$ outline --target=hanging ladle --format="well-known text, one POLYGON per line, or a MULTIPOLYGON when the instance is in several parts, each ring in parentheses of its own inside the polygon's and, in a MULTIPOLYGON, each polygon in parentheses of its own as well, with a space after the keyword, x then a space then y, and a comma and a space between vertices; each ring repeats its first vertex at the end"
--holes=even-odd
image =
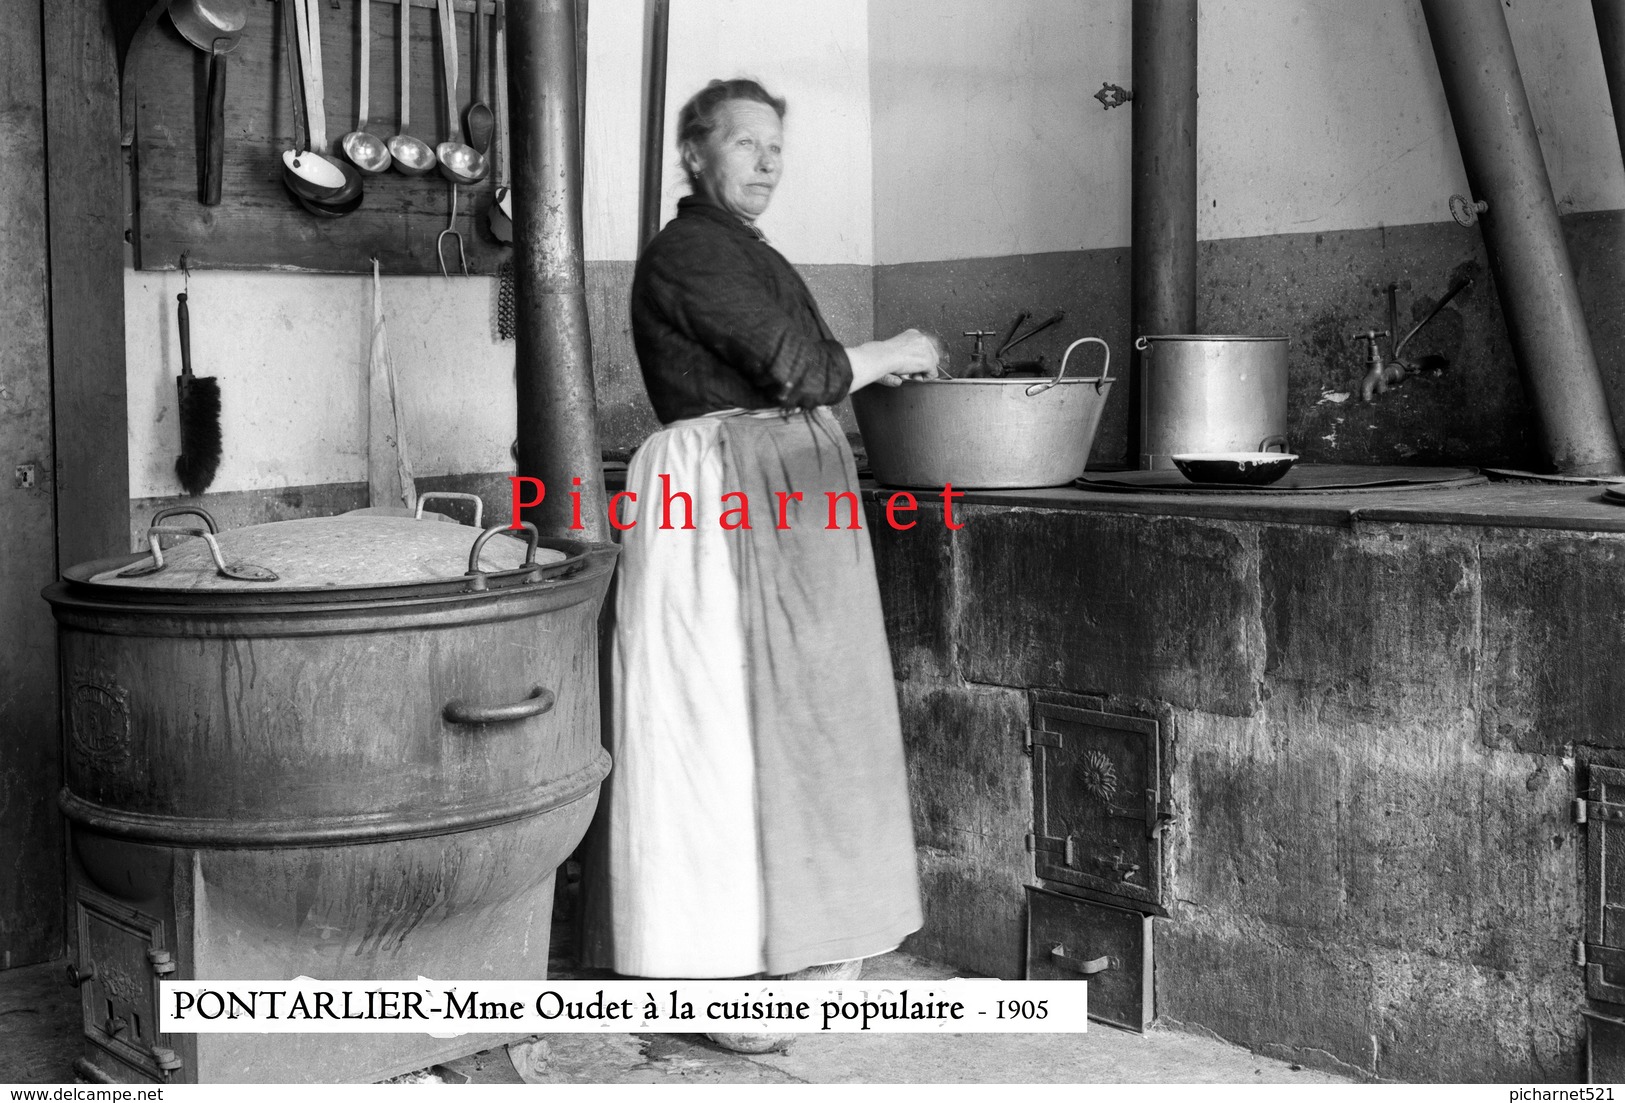
POLYGON ((223 165, 224 121, 223 116, 228 54, 235 49, 246 22, 246 15, 241 0, 180 0, 169 7, 169 14, 177 29, 190 44, 210 54, 204 134, 204 159, 199 181, 199 203, 211 206, 220 204, 223 165))
POLYGON ((370 30, 371 0, 358 0, 360 11, 359 103, 357 128, 342 138, 340 147, 352 163, 363 172, 376 174, 386 171, 392 163, 392 157, 384 140, 366 131, 369 113, 371 35, 370 30))
POLYGON ((457 111, 455 105, 458 78, 456 34, 450 0, 436 0, 441 32, 442 62, 445 75, 450 139, 439 144, 435 150, 442 174, 454 184, 471 185, 483 180, 488 172, 488 162, 484 155, 461 141, 457 111))
MULTIPOLYGON (((482 86, 481 81, 482 75, 489 83, 489 74, 483 71, 480 62, 486 43, 487 35, 484 10, 485 0, 475 0, 476 32, 471 54, 471 94, 473 98, 464 116, 465 130, 471 147, 483 155, 489 152, 493 127, 493 111, 481 98, 482 86)), ((488 56, 483 70, 490 70, 490 61, 488 56)))
POLYGON ((397 172, 410 176, 419 176, 433 169, 437 163, 434 150, 425 142, 406 133, 410 122, 410 14, 411 6, 409 0, 404 0, 400 5, 399 41, 401 94, 399 133, 388 140, 387 147, 397 172))
POLYGON ((289 0, 283 7, 282 17, 286 41, 285 48, 295 131, 292 148, 283 153, 283 177, 286 185, 299 200, 332 198, 344 187, 343 174, 310 153, 308 114, 310 92, 305 74, 309 67, 308 49, 305 36, 303 0, 289 0))
POLYGON ((302 69, 300 84, 305 97, 308 150, 293 149, 283 153, 285 183, 306 209, 323 217, 339 217, 359 208, 362 196, 361 176, 354 168, 325 154, 326 139, 319 31, 315 3, 307 9, 304 0, 290 0, 294 13, 293 29, 297 39, 296 50, 290 52, 290 70, 296 53, 302 69))

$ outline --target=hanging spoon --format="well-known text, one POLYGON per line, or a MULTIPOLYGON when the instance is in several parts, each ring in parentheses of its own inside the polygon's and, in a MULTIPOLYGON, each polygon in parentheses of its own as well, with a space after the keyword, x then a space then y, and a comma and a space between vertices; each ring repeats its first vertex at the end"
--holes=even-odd
POLYGON ((489 210, 489 225, 493 236, 503 243, 510 243, 513 239, 511 192, 508 175, 510 138, 507 107, 505 26, 503 9, 499 3, 497 10, 496 47, 496 129, 497 144, 493 150, 497 183, 493 203, 489 210))
POLYGON ((343 137, 341 141, 343 152, 357 168, 366 173, 381 173, 390 167, 392 158, 385 142, 380 138, 366 131, 369 113, 371 35, 370 30, 371 0, 358 0, 360 12, 359 106, 357 128, 343 137))
POLYGON ((442 63, 445 75, 450 138, 437 146, 435 150, 442 174, 454 184, 471 185, 483 180, 488 172, 488 162, 483 154, 462 142, 455 103, 458 78, 458 56, 456 34, 450 0, 436 0, 441 32, 442 63))
POLYGON ((399 41, 401 96, 399 132, 386 143, 395 170, 407 176, 419 176, 433 169, 436 163, 435 153, 428 144, 406 133, 410 122, 410 56, 411 48, 409 0, 404 0, 400 5, 399 41))
MULTIPOLYGON (((471 54, 471 94, 473 98, 464 116, 465 130, 469 140, 469 145, 482 154, 486 154, 490 148, 493 125, 493 111, 481 98, 481 79, 482 75, 489 81, 488 73, 483 72, 480 63, 487 36, 484 7, 485 0, 475 0, 476 18, 476 32, 471 54)), ((489 70, 490 62, 488 58, 484 70, 489 70)))

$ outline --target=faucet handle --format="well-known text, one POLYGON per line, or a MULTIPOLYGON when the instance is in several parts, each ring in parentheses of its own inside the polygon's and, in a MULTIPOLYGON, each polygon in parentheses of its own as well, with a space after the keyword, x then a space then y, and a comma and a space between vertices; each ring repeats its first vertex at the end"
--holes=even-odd
POLYGON ((971 337, 975 339, 972 355, 973 360, 978 361, 985 359, 984 342, 985 338, 998 335, 996 331, 972 330, 974 331, 964 331, 962 335, 966 337, 971 337))
POLYGON ((1366 340, 1370 341, 1374 347, 1377 339, 1391 336, 1390 331, 1386 330, 1379 331, 1375 330, 1355 334, 1349 339, 1353 341, 1366 340))

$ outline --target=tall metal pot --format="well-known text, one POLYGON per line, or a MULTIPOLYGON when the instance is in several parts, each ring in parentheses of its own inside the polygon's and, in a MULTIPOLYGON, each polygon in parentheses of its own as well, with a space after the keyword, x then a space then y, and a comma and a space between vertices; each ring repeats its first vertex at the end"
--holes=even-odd
POLYGON ((1143 469, 1173 469, 1173 454, 1260 451, 1267 439, 1287 436, 1287 337, 1159 335, 1139 337, 1135 346, 1141 353, 1141 451, 1138 465, 1143 469))

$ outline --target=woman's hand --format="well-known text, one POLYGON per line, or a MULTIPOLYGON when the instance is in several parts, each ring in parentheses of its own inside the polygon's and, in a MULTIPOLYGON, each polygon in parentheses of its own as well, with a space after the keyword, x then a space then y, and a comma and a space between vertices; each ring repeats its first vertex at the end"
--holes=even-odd
POLYGON ((909 329, 887 340, 871 342, 846 350, 853 373, 852 392, 876 382, 891 386, 901 385, 904 376, 936 375, 940 364, 946 364, 946 348, 938 338, 915 329, 909 329))

